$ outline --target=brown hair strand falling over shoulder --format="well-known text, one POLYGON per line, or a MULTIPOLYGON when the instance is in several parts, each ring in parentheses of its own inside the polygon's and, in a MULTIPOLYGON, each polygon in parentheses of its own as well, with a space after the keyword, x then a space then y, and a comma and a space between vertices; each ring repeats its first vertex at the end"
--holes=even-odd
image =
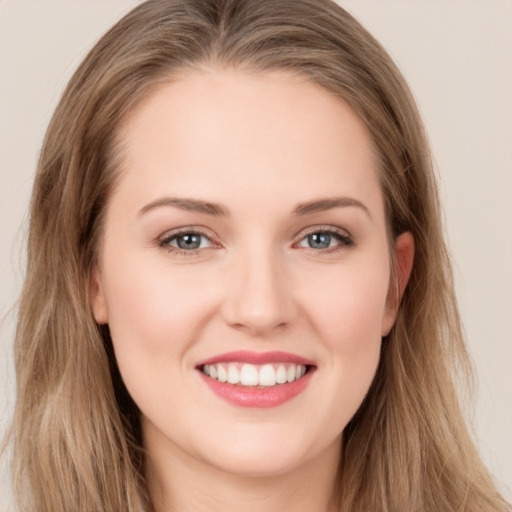
POLYGON ((188 69, 226 67, 257 72, 286 70, 305 77, 348 102, 366 122, 378 153, 390 240, 406 230, 413 232, 416 250, 415 263, 394 328, 384 341, 378 373, 365 401, 344 432, 342 463, 338 474, 340 510, 358 512, 506 511, 508 505, 499 497, 470 440, 457 400, 452 374, 457 368, 469 372, 454 295, 450 266, 442 236, 440 211, 427 141, 412 96, 390 57, 365 29, 344 10, 330 0, 148 0, 126 15, 95 45, 71 79, 52 118, 42 148, 31 204, 27 273, 21 299, 15 349, 18 392, 13 429, 15 490, 22 510, 43 512, 100 511, 138 512, 151 509, 143 474, 144 456, 137 408, 124 388, 113 355, 108 329, 95 324, 90 305, 91 272, 96 260, 106 202, 117 181, 117 128, 132 108, 154 88, 188 69))

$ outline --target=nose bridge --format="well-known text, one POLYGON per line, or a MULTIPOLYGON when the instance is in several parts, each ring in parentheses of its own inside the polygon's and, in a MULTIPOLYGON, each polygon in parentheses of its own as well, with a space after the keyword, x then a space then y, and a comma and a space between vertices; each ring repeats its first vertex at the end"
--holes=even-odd
POLYGON ((256 247, 251 243, 237 254, 230 277, 229 294, 226 300, 225 318, 228 323, 234 327, 243 328, 256 335, 267 335, 277 328, 282 327, 291 321, 294 309, 291 290, 286 281, 286 270, 282 256, 268 241, 264 244, 260 244, 256 247))

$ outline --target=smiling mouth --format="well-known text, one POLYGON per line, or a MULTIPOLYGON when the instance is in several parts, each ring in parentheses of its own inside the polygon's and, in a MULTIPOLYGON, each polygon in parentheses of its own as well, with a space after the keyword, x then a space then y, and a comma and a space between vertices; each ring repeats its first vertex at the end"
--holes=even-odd
POLYGON ((292 383, 301 379, 312 370, 312 365, 300 364, 288 362, 281 362, 262 364, 256 364, 236 362, 220 362, 218 363, 200 365, 198 368, 203 374, 221 383, 226 383, 241 387, 266 389, 292 383))

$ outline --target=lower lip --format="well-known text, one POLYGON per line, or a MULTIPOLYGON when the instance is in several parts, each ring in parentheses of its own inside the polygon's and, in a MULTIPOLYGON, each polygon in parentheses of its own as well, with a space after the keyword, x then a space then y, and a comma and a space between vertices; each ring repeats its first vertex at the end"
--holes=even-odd
POLYGON ((201 372, 201 376, 210 389, 218 396, 228 402, 234 405, 244 407, 269 408, 281 405, 289 401, 301 393, 308 385, 314 372, 311 368, 303 377, 291 383, 279 384, 275 386, 266 388, 246 387, 220 382, 207 376, 201 372))

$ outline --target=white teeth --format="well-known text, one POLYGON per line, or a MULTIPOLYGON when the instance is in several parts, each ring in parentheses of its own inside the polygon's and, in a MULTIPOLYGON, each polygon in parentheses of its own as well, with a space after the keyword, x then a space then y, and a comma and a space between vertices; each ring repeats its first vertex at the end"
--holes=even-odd
POLYGON ((276 381, 278 384, 282 384, 287 382, 287 373, 286 368, 282 365, 280 365, 277 370, 276 375, 276 381))
POLYGON ((276 384, 276 372, 271 364, 266 364, 261 367, 259 374, 259 386, 272 386, 276 384))
POLYGON ((299 365, 292 363, 270 363, 262 365, 255 365, 247 363, 232 362, 203 365, 202 372, 211 378, 220 382, 249 387, 271 387, 277 385, 294 382, 304 376, 307 369, 305 365, 299 365))
POLYGON ((219 365, 217 369, 218 377, 217 377, 219 382, 227 382, 227 373, 223 366, 221 366, 219 365))
POLYGON ((240 374, 240 383, 244 386, 255 386, 259 384, 258 371, 255 366, 248 364, 243 364, 240 374))
POLYGON ((227 378, 227 382, 231 384, 238 384, 240 381, 240 373, 234 364, 229 364, 228 369, 227 378))

